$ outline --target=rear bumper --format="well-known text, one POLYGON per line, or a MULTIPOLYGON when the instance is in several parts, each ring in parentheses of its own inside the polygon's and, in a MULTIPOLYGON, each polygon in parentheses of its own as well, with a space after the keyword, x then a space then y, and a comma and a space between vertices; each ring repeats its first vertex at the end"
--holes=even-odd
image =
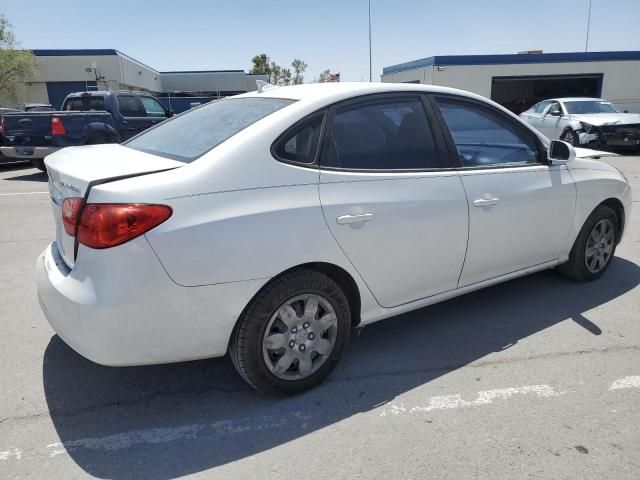
POLYGON ((0 147, 0 153, 7 157, 26 160, 37 159, 43 159, 48 155, 60 149, 60 147, 34 147, 22 146, 18 147, 10 146, 0 147))
POLYGON ((73 270, 69 269, 60 256, 54 241, 37 259, 36 270, 38 297, 43 313, 54 330, 68 345, 83 356, 97 363, 110 366, 141 365, 176 362, 224 355, 235 323, 245 306, 267 280, 260 280, 195 287, 183 287, 173 283, 163 269, 143 236, 112 249, 94 250, 82 247, 73 270))

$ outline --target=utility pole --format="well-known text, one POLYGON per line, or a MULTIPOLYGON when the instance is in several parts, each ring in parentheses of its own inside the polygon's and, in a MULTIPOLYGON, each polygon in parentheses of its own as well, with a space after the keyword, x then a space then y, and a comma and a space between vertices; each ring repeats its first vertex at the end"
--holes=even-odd
POLYGON ((369 0, 368 5, 369 20, 368 21, 369 43, 369 81, 372 82, 372 56, 371 35, 371 0, 369 0))
POLYGON ((592 0, 588 0, 588 13, 587 28, 586 35, 585 48, 585 52, 589 51, 588 50, 588 46, 590 29, 591 8, 592 4, 592 0))

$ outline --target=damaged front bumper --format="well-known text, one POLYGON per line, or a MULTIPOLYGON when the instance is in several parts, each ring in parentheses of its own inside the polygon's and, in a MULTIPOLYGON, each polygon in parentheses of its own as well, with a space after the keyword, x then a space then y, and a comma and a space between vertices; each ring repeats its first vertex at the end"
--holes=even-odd
POLYGON ((578 132, 579 140, 581 145, 592 145, 600 147, 606 146, 611 147, 640 147, 640 124, 626 125, 607 125, 598 127, 582 124, 582 130, 578 132))

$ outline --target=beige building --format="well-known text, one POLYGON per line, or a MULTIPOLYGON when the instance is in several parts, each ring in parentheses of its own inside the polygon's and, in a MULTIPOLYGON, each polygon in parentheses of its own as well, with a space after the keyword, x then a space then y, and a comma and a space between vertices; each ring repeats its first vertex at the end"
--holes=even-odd
POLYGON ((624 110, 640 113, 640 51, 617 51, 613 52, 545 53, 529 53, 498 55, 435 56, 383 68, 382 82, 416 83, 447 86, 470 91, 492 99, 518 113, 541 100, 554 97, 579 96, 601 97, 609 100, 624 110))
POLYGON ((242 70, 185 71, 161 72, 116 50, 110 49, 92 49, 88 50, 32 50, 38 61, 38 71, 36 76, 19 89, 17 103, 50 103, 58 109, 67 95, 72 92, 92 90, 141 90, 150 92, 159 97, 164 103, 168 103, 170 96, 173 109, 179 111, 186 109, 190 104, 207 102, 213 98, 256 90, 256 79, 266 80, 266 75, 247 74, 242 70))

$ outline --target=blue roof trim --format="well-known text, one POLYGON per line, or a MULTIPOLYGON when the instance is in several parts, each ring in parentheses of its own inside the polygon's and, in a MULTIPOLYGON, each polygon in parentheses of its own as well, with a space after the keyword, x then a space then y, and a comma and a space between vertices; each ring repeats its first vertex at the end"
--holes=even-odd
POLYGON ((161 71, 160 74, 187 74, 208 73, 244 73, 244 70, 186 70, 184 71, 161 71))
POLYGON ((383 68, 383 75, 432 66, 471 65, 514 64, 528 64, 551 63, 607 61, 634 60, 640 60, 640 51, 611 51, 607 52, 577 52, 555 53, 527 54, 470 55, 436 56, 420 59, 383 68))
POLYGON ((103 56, 116 55, 119 53, 114 49, 36 49, 31 52, 36 56, 84 56, 88 55, 103 56))

